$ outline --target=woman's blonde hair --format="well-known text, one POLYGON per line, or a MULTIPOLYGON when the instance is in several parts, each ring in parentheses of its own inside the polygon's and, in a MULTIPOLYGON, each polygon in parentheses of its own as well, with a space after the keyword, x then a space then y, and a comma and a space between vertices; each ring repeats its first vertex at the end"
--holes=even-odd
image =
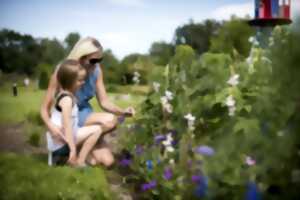
POLYGON ((62 62, 56 74, 58 82, 63 90, 71 90, 76 82, 78 75, 80 70, 83 69, 79 62, 77 60, 67 59, 62 62))
POLYGON ((69 54, 67 58, 68 59, 78 60, 78 61, 83 57, 93 53, 99 52, 101 55, 101 57, 103 53, 103 49, 100 43, 95 39, 91 37, 85 37, 87 38, 80 39, 75 45, 69 54))

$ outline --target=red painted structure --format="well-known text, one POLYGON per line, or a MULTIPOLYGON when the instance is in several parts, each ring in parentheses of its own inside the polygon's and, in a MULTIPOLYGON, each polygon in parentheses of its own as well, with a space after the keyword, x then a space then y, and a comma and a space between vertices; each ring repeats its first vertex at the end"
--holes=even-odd
POLYGON ((290 18, 291 2, 291 0, 255 0, 255 19, 249 21, 249 24, 255 26, 273 26, 280 25, 289 24, 292 22, 290 18))

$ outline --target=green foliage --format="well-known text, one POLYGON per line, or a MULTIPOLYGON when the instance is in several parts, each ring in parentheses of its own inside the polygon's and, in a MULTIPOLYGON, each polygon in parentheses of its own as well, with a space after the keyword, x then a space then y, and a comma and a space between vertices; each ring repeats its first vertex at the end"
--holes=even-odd
POLYGON ((226 21, 221 27, 217 35, 212 38, 211 41, 210 51, 220 53, 224 53, 231 54, 233 53, 233 49, 237 50, 239 54, 243 56, 247 56, 249 53, 251 46, 251 45, 248 40, 251 35, 254 35, 254 29, 248 25, 246 20, 244 19, 233 18, 229 21, 226 21))
POLYGON ((33 132, 29 137, 28 141, 30 145, 31 144, 33 146, 38 147, 40 145, 41 133, 33 132))
POLYGON ((175 37, 174 35, 176 45, 185 44, 189 45, 199 54, 201 54, 209 50, 210 45, 210 41, 212 37, 216 35, 221 25, 220 23, 214 20, 205 20, 204 22, 200 23, 195 23, 191 20, 189 23, 177 28, 175 32, 175 37))
POLYGON ((168 64, 170 59, 174 54, 174 46, 165 42, 154 42, 151 46, 149 52, 150 55, 154 63, 154 64, 164 66, 168 64))
POLYGON ((19 198, 35 200, 46 199, 110 199, 110 193, 102 169, 96 168, 91 168, 83 170, 73 169, 69 167, 50 167, 46 165, 46 160, 41 160, 37 158, 32 158, 28 156, 18 156, 14 154, 0 154, 0 172, 1 180, 0 195, 2 200, 8 200, 21 199, 19 198))
POLYGON ((132 163, 129 167, 134 171, 134 176, 138 183, 148 183, 155 180, 157 185, 143 194, 145 198, 151 199, 155 198, 170 199, 176 196, 180 199, 192 199, 196 185, 190 181, 193 174, 208 178, 208 189, 205 196, 209 199, 243 199, 247 182, 256 182, 265 198, 270 199, 277 197, 283 199, 291 199, 297 196, 300 178, 297 172, 299 161, 299 123, 300 117, 299 113, 300 85, 299 80, 300 72, 298 67, 300 63, 299 56, 300 50, 297 42, 300 38, 300 34, 288 31, 280 28, 276 28, 273 35, 274 42, 269 49, 261 49, 254 45, 247 60, 231 48, 230 54, 218 53, 204 53, 199 60, 190 46, 177 46, 176 52, 169 65, 164 69, 164 79, 160 83, 159 89, 151 91, 142 105, 141 115, 136 118, 135 124, 129 132, 135 131, 124 139, 124 146, 133 156, 132 163), (170 151, 165 144, 155 142, 155 136, 171 134, 176 143, 170 151), (210 146, 215 152, 213 156, 208 156, 195 150, 202 145, 210 146), (165 168, 170 168, 173 173, 172 179, 166 180, 163 176, 165 168), (189 112, 196 118, 191 127, 185 117, 189 112), (136 154, 136 147, 143 147, 144 151, 141 156, 136 154), (166 91, 170 92, 174 95, 165 102, 166 91), (228 82, 238 74, 237 83, 228 82), (234 103, 228 101, 229 96, 233 99, 234 103), (149 161, 153 167, 149 169, 149 161), (171 111, 165 108, 171 106, 171 111))
POLYGON ((123 68, 119 65, 119 61, 118 60, 113 54, 111 50, 105 50, 103 54, 103 60, 101 64, 104 71, 105 76, 104 74, 105 83, 112 84, 122 84, 122 77, 124 73, 125 73, 123 68))
POLYGON ((41 71, 39 78, 39 89, 43 89, 43 90, 48 88, 49 78, 49 73, 48 75, 47 71, 41 71))

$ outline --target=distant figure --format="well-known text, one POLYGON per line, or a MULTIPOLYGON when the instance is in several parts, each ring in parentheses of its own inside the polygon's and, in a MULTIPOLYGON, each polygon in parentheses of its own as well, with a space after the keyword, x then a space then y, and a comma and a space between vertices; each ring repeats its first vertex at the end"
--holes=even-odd
POLYGON ((30 82, 29 78, 25 78, 24 81, 25 88, 26 87, 28 87, 30 83, 30 82))
POLYGON ((15 82, 13 85, 13 96, 15 96, 15 98, 18 94, 17 88, 17 84, 15 82))

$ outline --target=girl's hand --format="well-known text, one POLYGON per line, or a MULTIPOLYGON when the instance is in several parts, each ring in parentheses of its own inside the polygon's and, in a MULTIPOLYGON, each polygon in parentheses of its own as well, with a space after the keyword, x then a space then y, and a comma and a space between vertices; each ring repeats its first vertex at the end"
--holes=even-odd
POLYGON ((68 159, 67 163, 73 166, 75 166, 77 163, 76 151, 71 151, 69 155, 69 159, 68 159))
POLYGON ((52 135, 54 138, 55 139, 62 142, 65 142, 65 137, 64 137, 62 128, 53 124, 52 123, 50 127, 49 125, 49 130, 52 134, 52 135))
POLYGON ((135 115, 135 109, 133 107, 129 107, 125 109, 123 113, 125 117, 131 117, 135 115))

